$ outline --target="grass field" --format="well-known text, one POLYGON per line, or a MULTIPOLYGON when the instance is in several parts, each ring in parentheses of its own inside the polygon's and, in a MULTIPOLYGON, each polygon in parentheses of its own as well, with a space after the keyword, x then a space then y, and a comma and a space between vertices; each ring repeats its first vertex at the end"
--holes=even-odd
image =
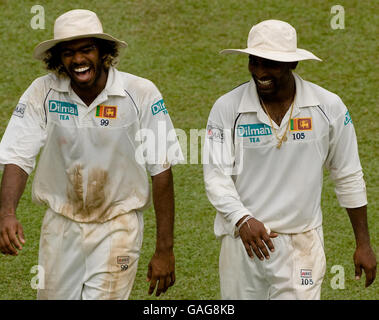
MULTIPOLYGON (((250 27, 259 21, 272 18, 288 21, 297 29, 299 46, 315 53, 323 62, 301 62, 296 70, 304 79, 314 82, 339 95, 348 107, 352 116, 357 134, 362 165, 364 169, 369 201, 369 223, 372 246, 379 257, 379 182, 378 160, 379 156, 379 98, 378 94, 379 72, 378 58, 379 54, 379 1, 259 0, 195 0, 191 1, 157 0, 120 1, 104 0, 89 1, 81 0, 52 1, 0 0, 0 46, 1 50, 0 71, 0 134, 3 134, 10 116, 22 93, 35 78, 46 73, 41 63, 32 59, 32 50, 38 42, 52 38, 54 19, 69 9, 86 8, 98 13, 106 32, 126 41, 130 46, 122 52, 119 69, 150 79, 157 85, 163 95, 175 127, 186 131, 204 128, 212 105, 217 98, 249 78, 246 58, 239 56, 222 56, 217 53, 222 49, 244 47, 250 27), (32 18, 31 7, 38 3, 45 8, 46 26, 45 30, 33 30, 29 24, 32 18), (332 30, 330 23, 332 18, 331 7, 338 4, 345 8, 345 29, 332 30)), ((158 299, 219 299, 218 259, 219 245, 213 234, 214 210, 205 196, 201 164, 187 164, 174 167, 176 205, 175 244, 177 281, 174 287, 158 299)), ((352 257, 355 245, 351 226, 345 210, 339 207, 330 180, 325 172, 323 200, 325 248, 327 259, 327 270, 322 292, 322 299, 379 299, 379 279, 369 288, 364 290, 364 279, 355 282, 352 257), (332 289, 331 282, 333 275, 330 270, 336 264, 345 269, 345 289, 332 289)), ((32 266, 38 264, 38 247, 39 231, 45 208, 37 206, 31 202, 31 178, 18 208, 18 216, 24 227, 27 243, 18 257, 0 256, 0 299, 35 299, 36 293, 30 285, 32 266)), ((157 299, 147 295, 148 285, 145 281, 148 263, 154 249, 155 237, 155 220, 153 210, 149 209, 145 214, 145 236, 136 281, 130 299, 157 299)))

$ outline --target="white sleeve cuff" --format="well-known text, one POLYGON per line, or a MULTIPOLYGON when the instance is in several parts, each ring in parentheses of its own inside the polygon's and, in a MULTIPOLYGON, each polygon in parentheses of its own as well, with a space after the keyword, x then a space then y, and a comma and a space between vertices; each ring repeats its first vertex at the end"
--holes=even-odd
POLYGON ((341 207, 348 208, 356 208, 361 207, 367 204, 367 200, 366 187, 362 172, 361 170, 355 173, 338 180, 336 182, 335 192, 338 200, 341 207))
POLYGON ((14 161, 10 160, 12 161, 4 161, 0 163, 0 171, 4 171, 4 169, 5 165, 9 164, 13 164, 16 165, 24 171, 29 175, 31 174, 34 169, 33 165, 32 167, 31 167, 19 161, 14 161))
POLYGON ((336 191, 337 198, 341 207, 346 208, 356 208, 361 207, 365 205, 367 205, 367 197, 365 189, 364 191, 354 193, 346 194, 338 194, 336 191))

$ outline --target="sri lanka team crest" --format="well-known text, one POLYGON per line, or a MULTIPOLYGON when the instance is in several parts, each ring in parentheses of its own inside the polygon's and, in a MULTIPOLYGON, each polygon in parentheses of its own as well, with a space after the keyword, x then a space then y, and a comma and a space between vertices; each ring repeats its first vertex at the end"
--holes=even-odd
POLYGON ((96 117, 101 118, 115 119, 117 115, 117 106, 110 106, 102 105, 98 105, 96 111, 96 117))
POLYGON ((290 130, 293 131, 308 131, 312 130, 312 118, 296 118, 290 120, 290 130))

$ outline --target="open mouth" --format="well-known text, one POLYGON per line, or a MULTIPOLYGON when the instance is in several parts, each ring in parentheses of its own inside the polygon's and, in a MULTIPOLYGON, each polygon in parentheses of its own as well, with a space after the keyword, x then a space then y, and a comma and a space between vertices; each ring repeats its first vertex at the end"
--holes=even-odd
POLYGON ((270 79, 268 80, 262 80, 256 79, 256 82, 259 88, 260 89, 264 89, 262 90, 269 89, 273 88, 274 84, 274 81, 270 79))
POLYGON ((76 79, 81 82, 87 82, 91 80, 92 76, 92 68, 89 66, 83 66, 81 67, 77 67, 73 69, 73 73, 76 79))

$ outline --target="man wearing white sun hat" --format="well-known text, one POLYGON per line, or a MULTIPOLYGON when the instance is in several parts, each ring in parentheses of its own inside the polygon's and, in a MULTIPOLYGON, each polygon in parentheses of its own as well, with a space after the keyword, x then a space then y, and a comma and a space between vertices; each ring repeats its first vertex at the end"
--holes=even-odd
MULTIPOLYGON (((157 230, 156 250, 149 264, 147 278, 150 283, 148 293, 159 295, 175 283, 175 273, 173 245, 174 199, 171 167, 181 156, 180 148, 175 136, 160 144, 157 153, 158 127, 164 125, 168 134, 173 127, 162 97, 159 91, 151 81, 119 71, 114 67, 120 48, 126 47, 126 43, 103 32, 102 24, 94 12, 79 9, 69 11, 57 18, 54 27, 54 39, 42 42, 34 49, 34 57, 44 61, 50 73, 35 80, 22 96, 11 118, 0 145, 0 163, 4 169, 1 192, 0 221, 0 251, 4 254, 17 255, 25 241, 22 227, 15 215, 17 204, 23 192, 28 176, 34 168, 39 150, 43 147, 34 179, 32 194, 35 201, 49 206, 43 221, 40 240, 39 263, 44 271, 37 295, 39 299, 128 299, 136 274, 143 234, 143 222, 142 211, 150 205, 150 190, 147 171, 152 179, 152 191, 156 216, 157 230), (141 130, 148 130, 157 139, 145 147, 143 143, 141 130), (138 151, 142 145, 147 154, 144 159, 138 151), (169 148, 176 149, 177 153, 168 153, 169 148)), ((165 140, 164 135, 160 134, 159 141, 165 140)))
POLYGON ((324 167, 329 169, 331 178, 335 183, 335 191, 340 205, 346 208, 354 230, 357 246, 354 256, 356 278, 360 277, 363 269, 366 274, 366 287, 374 281, 376 272, 376 257, 371 248, 367 223, 365 184, 359 158, 355 131, 348 110, 338 96, 314 84, 304 80, 293 72, 299 60, 321 60, 309 51, 297 48, 296 30, 286 22, 275 20, 266 20, 252 27, 248 37, 247 48, 222 50, 224 54, 245 54, 249 56, 249 70, 253 78, 219 98, 215 103, 209 115, 204 150, 204 180, 208 198, 217 211, 214 227, 215 235, 222 240, 219 264, 221 295, 223 299, 320 299, 320 292, 326 265, 323 244, 321 197, 324 167))

